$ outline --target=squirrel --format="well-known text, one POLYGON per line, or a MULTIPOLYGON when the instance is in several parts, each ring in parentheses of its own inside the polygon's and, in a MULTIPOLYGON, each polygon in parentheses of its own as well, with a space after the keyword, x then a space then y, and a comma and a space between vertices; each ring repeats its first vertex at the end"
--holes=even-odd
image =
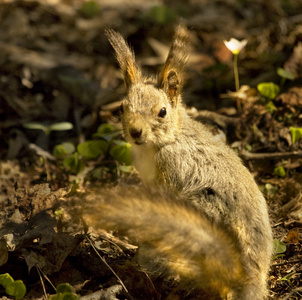
POLYGON ((144 254, 144 266, 152 273, 159 263, 164 270, 169 269, 184 282, 184 288, 201 291, 195 299, 223 299, 250 300, 265 299, 267 295, 267 281, 272 251, 272 234, 266 202, 253 177, 233 149, 220 140, 214 138, 207 126, 194 120, 188 115, 182 102, 183 75, 188 53, 188 34, 185 26, 179 25, 166 61, 157 77, 145 77, 136 63, 134 54, 121 34, 111 29, 106 29, 106 34, 115 51, 118 62, 122 71, 127 92, 121 106, 121 117, 125 139, 131 144, 133 163, 145 185, 159 189, 154 193, 139 189, 132 192, 124 188, 119 188, 109 196, 104 196, 105 201, 100 201, 87 217, 89 223, 93 226, 111 228, 118 226, 141 243, 144 254), (174 192, 163 192, 163 188, 174 192))

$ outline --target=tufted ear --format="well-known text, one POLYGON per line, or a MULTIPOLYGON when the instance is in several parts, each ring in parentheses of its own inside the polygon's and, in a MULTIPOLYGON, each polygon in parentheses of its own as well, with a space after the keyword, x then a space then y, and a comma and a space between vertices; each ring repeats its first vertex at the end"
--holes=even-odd
POLYGON ((177 97, 180 93, 182 88, 182 78, 181 74, 177 73, 177 71, 173 69, 167 69, 165 74, 163 76, 161 82, 161 87, 165 92, 170 100, 174 103, 177 99, 177 97))
POLYGON ((175 34, 174 39, 167 58, 162 70, 159 74, 158 79, 158 86, 164 90, 174 106, 177 104, 178 97, 181 92, 183 84, 183 74, 187 59, 188 45, 188 40, 187 29, 183 26, 179 25, 177 29, 175 34))
POLYGON ((128 90, 132 84, 141 80, 142 76, 141 71, 135 62, 135 57, 133 52, 121 34, 115 31, 110 29, 105 29, 105 33, 110 43, 115 51, 116 57, 119 64, 124 77, 125 84, 128 90))

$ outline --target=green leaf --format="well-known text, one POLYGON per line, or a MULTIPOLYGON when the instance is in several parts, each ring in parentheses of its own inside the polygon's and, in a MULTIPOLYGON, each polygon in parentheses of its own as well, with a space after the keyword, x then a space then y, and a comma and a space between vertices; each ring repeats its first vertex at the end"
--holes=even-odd
POLYGON ((45 132, 45 134, 48 130, 48 127, 40 123, 34 122, 30 122, 23 124, 23 127, 28 129, 37 130, 41 130, 45 132))
POLYGON ((294 80, 295 76, 294 74, 289 71, 282 68, 277 68, 277 73, 280 77, 291 80, 294 80))
POLYGON ((92 0, 88 1, 85 1, 82 6, 82 9, 81 9, 84 16, 84 17, 88 18, 92 18, 93 17, 98 13, 100 9, 99 5, 96 1, 92 0))
POLYGON ((111 148, 110 153, 111 156, 120 163, 123 164, 127 165, 131 165, 132 162, 131 157, 131 146, 129 143, 122 141, 118 140, 114 140, 115 146, 111 148))
POLYGON ((26 292, 26 287, 22 280, 16 280, 16 281, 9 283, 6 287, 6 293, 11 296, 13 296, 17 299, 21 299, 25 296, 26 292))
POLYGON ((54 213, 56 215, 54 216, 61 217, 63 216, 65 212, 63 208, 60 207, 56 209, 54 213))
POLYGON ((281 177, 285 177, 286 176, 286 172, 283 166, 278 166, 280 167, 276 167, 274 170, 274 175, 281 177))
POLYGON ((275 97, 279 94, 280 90, 279 86, 272 82, 265 82, 263 83, 259 83, 257 86, 257 88, 261 95, 266 98, 271 100, 277 98, 275 97))
POLYGON ((108 142, 117 137, 121 134, 121 131, 116 129, 113 125, 107 124, 102 124, 98 127, 97 132, 92 136, 102 138, 108 141, 108 142))
POLYGON ((133 167, 130 165, 119 165, 119 167, 120 171, 121 171, 125 173, 129 173, 133 171, 133 167))
POLYGON ((286 282, 290 283, 290 278, 297 272, 294 271, 288 274, 282 278, 277 280, 278 281, 288 281, 286 282))
POLYGON ((75 295, 77 294, 71 293, 59 293, 55 295, 54 295, 49 298, 51 300, 76 300, 80 299, 80 296, 75 295))
POLYGON ((105 123, 103 124, 102 124, 98 127, 97 132, 97 133, 102 134, 108 134, 113 132, 117 130, 115 128, 114 126, 110 124, 105 123))
POLYGON ((60 131, 71 130, 73 128, 73 124, 68 122, 58 122, 60 123, 55 123, 49 126, 50 131, 60 131))
POLYGON ((176 15, 175 11, 168 7, 164 6, 156 6, 152 8, 151 8, 148 14, 148 17, 154 20, 158 25, 163 25, 172 22, 176 19, 177 15, 176 15))
POLYGON ((302 128, 292 127, 290 127, 290 131, 292 139, 292 143, 294 143, 298 141, 298 140, 302 138, 302 128))
POLYGON ((245 147, 246 150, 250 152, 252 151, 252 146, 249 144, 248 143, 245 147))
POLYGON ((271 101, 269 101, 266 105, 266 111, 267 111, 271 114, 273 114, 276 110, 277 112, 277 109, 273 102, 271 101))
POLYGON ((270 199, 271 198, 272 198, 277 194, 278 190, 279 189, 275 186, 269 183, 267 183, 263 186, 261 186, 261 189, 265 196, 270 199))
POLYGON ((59 293, 75 293, 75 290, 73 286, 72 286, 68 283, 61 283, 63 284, 59 284, 56 288, 56 292, 59 293))
POLYGON ((87 159, 94 159, 98 157, 106 152, 108 148, 108 142, 103 140, 89 140, 78 145, 77 148, 78 152, 84 157, 87 159))
POLYGON ((7 285, 13 282, 14 282, 13 278, 7 273, 3 274, 0 274, 0 284, 3 285, 3 286, 5 289, 7 285))
POLYGON ((75 150, 75 146, 71 143, 66 142, 55 146, 53 151, 53 155, 58 158, 61 158, 67 155, 72 154, 75 150))
POLYGON ((286 250, 286 245, 285 243, 278 240, 279 239, 274 239, 273 241, 273 245, 274 253, 276 254, 280 254, 285 252, 286 250))
POLYGON ((79 174, 81 172, 85 169, 85 165, 83 161, 79 159, 79 155, 77 152, 72 155, 64 159, 63 162, 64 167, 65 167, 73 173, 75 174, 79 174))

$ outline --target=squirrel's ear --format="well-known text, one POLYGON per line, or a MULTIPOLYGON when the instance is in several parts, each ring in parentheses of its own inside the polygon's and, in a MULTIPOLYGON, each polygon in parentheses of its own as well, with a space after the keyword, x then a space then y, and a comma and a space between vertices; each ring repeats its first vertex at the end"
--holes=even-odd
POLYGON ((121 34, 110 29, 105 29, 105 33, 110 43, 115 51, 116 57, 119 64, 124 77, 125 84, 128 90, 133 83, 140 81, 142 76, 141 71, 137 66, 135 62, 135 57, 133 52, 121 34))
POLYGON ((170 100, 173 104, 176 104, 177 98, 181 91, 182 85, 182 77, 178 74, 176 70, 171 69, 162 74, 163 78, 162 76, 160 84, 161 87, 165 92, 170 100))
POLYGON ((181 25, 177 28, 174 39, 164 66, 158 77, 158 83, 159 87, 163 89, 167 94, 171 101, 176 105, 177 97, 180 94, 183 82, 183 73, 185 65, 186 65, 188 49, 188 38, 187 29, 181 25))

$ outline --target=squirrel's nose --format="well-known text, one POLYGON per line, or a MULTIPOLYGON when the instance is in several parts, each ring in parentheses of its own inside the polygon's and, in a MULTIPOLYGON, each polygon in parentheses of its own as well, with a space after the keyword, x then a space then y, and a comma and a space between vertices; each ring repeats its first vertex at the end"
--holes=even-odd
POLYGON ((137 139, 141 137, 142 133, 142 129, 132 128, 130 129, 129 130, 130 134, 132 138, 137 139))

